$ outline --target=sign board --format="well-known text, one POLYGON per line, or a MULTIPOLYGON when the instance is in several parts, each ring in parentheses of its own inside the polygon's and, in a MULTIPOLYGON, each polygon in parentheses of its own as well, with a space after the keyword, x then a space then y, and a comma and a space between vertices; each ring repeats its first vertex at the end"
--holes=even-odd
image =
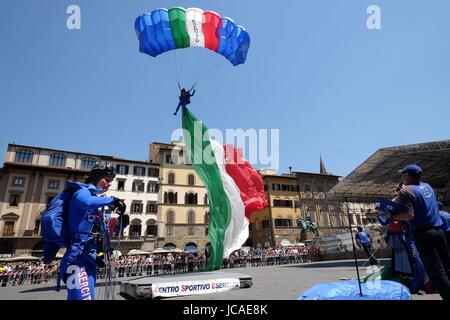
POLYGON ((152 283, 152 297, 170 297, 192 295, 206 294, 227 291, 240 288, 240 280, 232 278, 225 278, 221 279, 214 279, 191 281, 170 282, 164 283, 152 283))

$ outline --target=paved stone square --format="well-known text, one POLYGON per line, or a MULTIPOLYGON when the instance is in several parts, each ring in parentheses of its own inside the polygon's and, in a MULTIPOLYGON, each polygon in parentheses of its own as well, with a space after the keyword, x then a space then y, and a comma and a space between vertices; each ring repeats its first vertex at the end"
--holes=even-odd
MULTIPOLYGON (((221 270, 225 272, 236 272, 250 275, 253 279, 253 285, 251 288, 211 294, 187 296, 172 298, 166 298, 172 300, 294 300, 306 290, 316 284, 323 282, 339 281, 341 279, 356 279, 356 273, 353 260, 345 260, 343 261, 332 261, 296 264, 228 269, 221 270)), ((54 291, 54 282, 45 284, 8 287, 4 287, 0 288, 0 300, 66 300, 66 292, 64 289, 59 292, 54 291)), ((413 300, 441 300, 440 296, 436 294, 429 295, 414 295, 413 300)), ((359 261, 360 269, 360 275, 365 276, 368 264, 366 260, 359 261)), ((124 298, 119 295, 119 286, 116 286, 116 300, 123 300, 124 298)), ((100 293, 100 284, 96 288, 96 296, 98 297, 100 293)))

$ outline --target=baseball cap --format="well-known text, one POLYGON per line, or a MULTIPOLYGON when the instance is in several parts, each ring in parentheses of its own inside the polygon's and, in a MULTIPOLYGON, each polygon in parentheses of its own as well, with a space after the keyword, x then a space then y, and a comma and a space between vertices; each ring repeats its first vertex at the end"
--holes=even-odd
POLYGON ((403 174, 405 173, 409 173, 413 174, 418 175, 422 174, 422 170, 419 166, 414 164, 409 164, 411 165, 408 165, 398 172, 403 174))

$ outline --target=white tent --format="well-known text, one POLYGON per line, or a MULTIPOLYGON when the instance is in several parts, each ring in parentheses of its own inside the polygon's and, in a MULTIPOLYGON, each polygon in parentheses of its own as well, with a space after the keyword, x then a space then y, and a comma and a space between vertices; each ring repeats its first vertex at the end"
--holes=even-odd
POLYGON ((171 253, 180 253, 184 252, 183 250, 176 248, 165 249, 163 248, 158 248, 150 253, 154 254, 158 254, 171 253))
POLYGON ((129 256, 138 255, 150 255, 151 253, 147 251, 145 251, 141 250, 133 249, 129 251, 127 255, 129 256))
POLYGON ((40 261, 41 259, 42 258, 32 256, 30 255, 23 255, 19 256, 10 258, 4 258, 0 259, 0 262, 9 262, 26 261, 40 261))

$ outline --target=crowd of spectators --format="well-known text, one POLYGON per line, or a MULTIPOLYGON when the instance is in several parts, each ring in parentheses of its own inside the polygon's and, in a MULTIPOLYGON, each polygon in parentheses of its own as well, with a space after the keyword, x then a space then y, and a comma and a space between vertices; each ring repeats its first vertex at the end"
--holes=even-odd
POLYGON ((17 262, 13 263, 0 264, 0 287, 23 285, 28 285, 46 283, 56 278, 58 272, 59 262, 55 262, 49 265, 46 265, 41 262, 17 262))
MULTIPOLYGON (((119 278, 128 277, 173 274, 177 273, 201 271, 205 270, 207 258, 204 254, 200 254, 184 253, 171 253, 129 256, 123 255, 113 260, 112 265, 114 271, 114 275, 119 278)), ((304 247, 266 248, 254 248, 247 250, 238 250, 232 253, 228 259, 224 259, 222 268, 256 267, 317 261, 318 252, 316 248, 312 246, 306 246, 304 247)), ((50 265, 45 265, 41 262, 13 263, 0 264, 0 287, 11 286, 28 285, 46 283, 57 278, 59 262, 54 262, 50 265)), ((101 280, 104 276, 104 269, 99 268, 98 277, 101 280)))

